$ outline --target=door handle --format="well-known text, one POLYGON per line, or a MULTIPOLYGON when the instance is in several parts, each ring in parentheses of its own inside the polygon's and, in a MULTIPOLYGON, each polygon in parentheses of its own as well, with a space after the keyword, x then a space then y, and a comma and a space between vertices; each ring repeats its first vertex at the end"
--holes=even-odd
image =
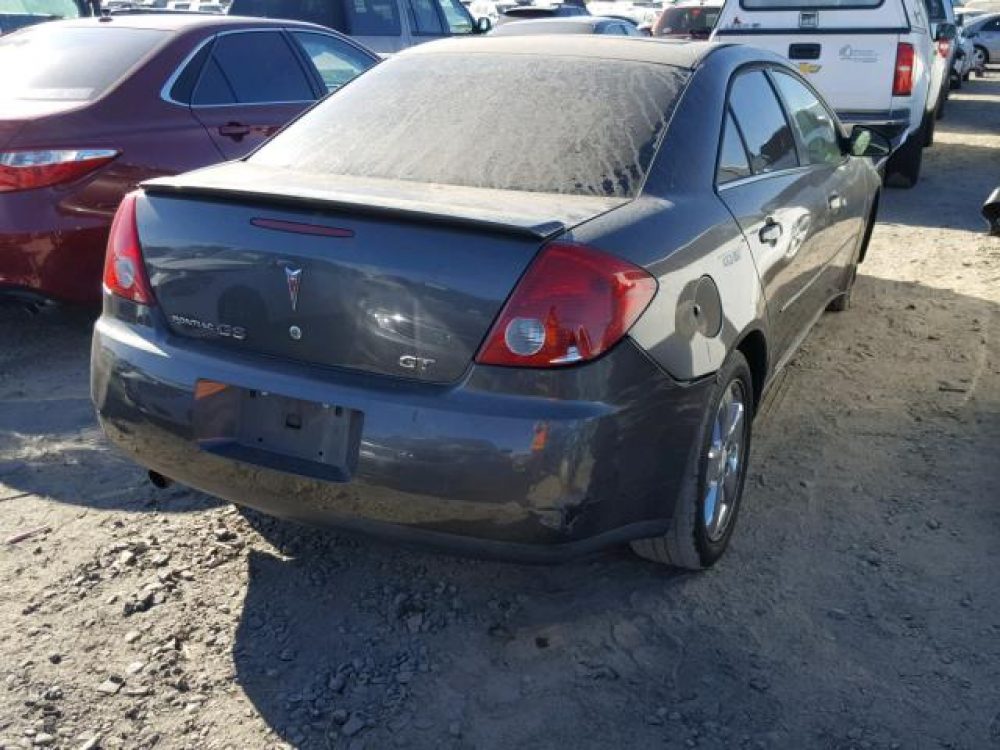
POLYGON ((758 235, 761 242, 765 244, 776 245, 783 232, 782 226, 776 222, 769 216, 765 221, 764 225, 759 231, 758 235))
POLYGON ((231 122, 219 127, 218 131, 221 136, 229 137, 239 141, 245 136, 249 134, 251 129, 249 127, 237 122, 231 122))
POLYGON ((843 207, 845 203, 839 194, 833 192, 828 198, 828 205, 831 210, 835 211, 839 211, 843 207))

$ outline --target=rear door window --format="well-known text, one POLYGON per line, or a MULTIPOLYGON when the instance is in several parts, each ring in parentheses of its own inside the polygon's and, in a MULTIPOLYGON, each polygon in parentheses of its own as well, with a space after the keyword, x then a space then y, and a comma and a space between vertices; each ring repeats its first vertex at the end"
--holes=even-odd
POLYGON ((276 31, 260 31, 220 35, 216 41, 210 58, 195 89, 192 103, 198 105, 283 103, 309 101, 316 99, 305 71, 283 35, 276 31))
POLYGON ((397 36, 401 34, 401 27, 397 0, 334 0, 334 2, 342 1, 346 3, 347 33, 358 36, 397 36))
POLYGON ((414 23, 414 29, 417 34, 424 35, 443 35, 445 32, 441 17, 438 13, 437 6, 433 0, 406 0, 414 23))
POLYGON ((143 58, 169 39, 171 33, 161 30, 97 27, 59 28, 47 25, 26 29, 0 39, 0 104, 5 100, 39 100, 90 101, 100 96, 138 64, 143 58))
POLYGON ((354 47, 335 37, 326 34, 296 31, 291 34, 301 45, 306 55, 316 68, 327 90, 332 91, 347 83, 357 75, 373 65, 374 61, 354 47))
POLYGON ((778 71, 774 71, 774 80, 786 106, 803 147, 809 164, 837 164, 843 161, 844 157, 832 115, 813 93, 802 83, 791 75, 778 71))
POLYGON ((730 103, 733 113, 743 135, 751 158, 751 166, 755 174, 777 171, 798 166, 795 139, 773 89, 762 70, 739 74, 734 81, 730 93, 730 103))

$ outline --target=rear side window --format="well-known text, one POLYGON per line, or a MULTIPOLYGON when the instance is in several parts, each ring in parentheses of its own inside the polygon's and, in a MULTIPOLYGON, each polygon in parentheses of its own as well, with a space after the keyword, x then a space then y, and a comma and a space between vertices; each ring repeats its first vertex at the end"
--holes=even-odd
POLYGON ((169 31, 123 28, 55 28, 46 24, 3 37, 0 44, 0 102, 12 100, 44 100, 87 101, 95 99, 128 73, 140 60, 169 38, 169 31))
POLYGON ((717 175, 717 184, 722 184, 751 175, 751 169, 745 148, 741 137, 731 113, 727 111, 720 153, 717 175))
POLYGON ((438 14, 437 9, 433 0, 407 0, 414 23, 415 32, 422 35, 444 35, 444 29, 441 18, 438 14))
POLYGON ((805 151, 809 164, 837 164, 843 161, 843 154, 833 119, 828 110, 806 86, 792 76, 775 70, 774 80, 782 96, 805 151))
POLYGON ((347 83, 357 75, 372 66, 375 61, 350 45, 330 35, 310 32, 293 32, 294 38, 299 42, 319 73, 327 90, 332 91, 347 83))
POLYGON ((273 103, 310 101, 315 98, 305 71, 281 33, 264 31, 222 35, 216 41, 209 60, 195 89, 192 103, 198 105, 273 103))
POLYGON ((685 8, 667 7, 660 15, 656 21, 652 32, 653 36, 683 34, 706 38, 710 35, 716 24, 722 9, 718 7, 693 7, 685 8))
POLYGON ((730 103, 733 113, 743 135, 751 158, 751 166, 754 173, 764 173, 796 167, 798 162, 794 137, 774 92, 764 73, 758 70, 738 75, 733 83, 730 94, 730 103))
POLYGON ((631 197, 637 194, 653 160, 657 146, 688 72, 671 66, 601 59, 490 53, 466 55, 424 53, 387 60, 331 96, 268 143, 251 158, 252 162, 321 174, 344 175, 532 192, 631 197))

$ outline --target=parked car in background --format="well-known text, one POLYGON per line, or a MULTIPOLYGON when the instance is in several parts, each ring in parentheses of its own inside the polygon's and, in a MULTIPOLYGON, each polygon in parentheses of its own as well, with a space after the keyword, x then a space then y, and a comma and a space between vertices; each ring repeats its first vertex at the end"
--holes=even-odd
POLYGON ((545 4, 518 5, 501 9, 498 25, 513 21, 534 19, 577 17, 591 15, 583 3, 561 3, 545 4))
POLYGON ((491 23, 480 19, 475 20, 460 0, 234 0, 229 11, 230 15, 293 19, 321 24, 352 37, 373 51, 384 54, 394 53, 414 45, 450 36, 472 35, 489 31, 491 23))
POLYGON ((578 17, 548 18, 511 22, 499 26, 491 32, 491 36, 535 35, 548 34, 587 34, 629 36, 642 36, 634 23, 621 19, 592 16, 576 16, 578 17))
POLYGON ((708 39, 718 20, 724 4, 723 0, 683 0, 664 9, 653 24, 651 34, 655 37, 687 39, 708 39))
MULTIPOLYGON (((76 18, 89 15, 88 9, 82 0, 0 0, 0 36, 28 26, 47 21, 76 18)), ((2 74, 9 75, 9 71, 3 71, 2 74)))
POLYGON ((639 555, 689 569, 708 567, 721 557, 734 530, 747 469, 753 415, 772 381, 826 307, 845 308, 874 223, 880 182, 868 154, 876 135, 861 127, 845 138, 835 115, 784 58, 748 46, 557 36, 442 41, 398 54, 334 94, 246 159, 146 184, 122 202, 108 246, 104 313, 94 329, 91 382, 93 399, 106 434, 163 484, 166 477, 278 516, 541 560, 630 540, 639 555))
POLYGON ((642 26, 651 27, 660 13, 659 3, 647 2, 633 2, 629 0, 594 0, 585 4, 590 14, 600 16, 627 19, 631 21, 638 27, 642 26))
POLYGON ((954 43, 956 48, 952 67, 950 84, 952 88, 960 89, 964 81, 968 80, 975 66, 976 53, 972 40, 967 37, 963 27, 960 23, 954 43))
POLYGON ((980 69, 990 62, 1000 62, 1000 13, 994 13, 968 20, 965 25, 964 35, 973 44, 974 66, 980 69))
POLYGON ((0 77, 0 292, 34 301, 43 298, 93 304, 100 300, 100 269, 111 219, 123 195, 145 178, 180 172, 245 155, 306 108, 378 61, 375 55, 342 35, 311 24, 184 14, 156 14, 55 22, 25 29, 0 40, 0 69, 20 74, 0 77))
MULTIPOLYGON (((957 38, 958 34, 958 23, 951 0, 924 0, 928 11, 931 24, 931 36, 935 40, 937 53, 933 60, 931 86, 940 86, 939 102, 935 115, 939 118, 943 116, 951 87, 951 72, 954 66, 954 60, 958 50, 957 38)), ((927 145, 931 145, 932 137, 927 140, 927 145)))
POLYGON ((935 73, 939 49, 932 35, 932 25, 924 0, 846 0, 833 6, 825 0, 728 0, 711 37, 715 42, 741 42, 770 50, 791 60, 836 110, 844 124, 868 124, 893 141, 895 149, 885 168, 888 181, 907 188, 917 183, 921 169, 923 148, 932 141, 938 108, 947 84, 947 74, 935 73))

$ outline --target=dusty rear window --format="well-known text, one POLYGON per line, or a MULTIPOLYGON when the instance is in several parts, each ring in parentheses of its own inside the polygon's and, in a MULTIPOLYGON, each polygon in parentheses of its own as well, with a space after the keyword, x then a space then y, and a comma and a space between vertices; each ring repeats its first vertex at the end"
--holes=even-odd
POLYGON ((169 31, 127 28, 58 28, 43 24, 0 39, 0 71, 17 71, 17 75, 0 75, 0 104, 5 100, 60 100, 89 101, 99 96, 161 42, 168 38, 169 31))
POLYGON ((637 195, 688 72, 682 69, 654 64, 599 59, 508 54, 423 54, 388 60, 341 89, 250 157, 252 163, 291 168, 313 173, 359 176, 518 191, 626 197, 637 195))

